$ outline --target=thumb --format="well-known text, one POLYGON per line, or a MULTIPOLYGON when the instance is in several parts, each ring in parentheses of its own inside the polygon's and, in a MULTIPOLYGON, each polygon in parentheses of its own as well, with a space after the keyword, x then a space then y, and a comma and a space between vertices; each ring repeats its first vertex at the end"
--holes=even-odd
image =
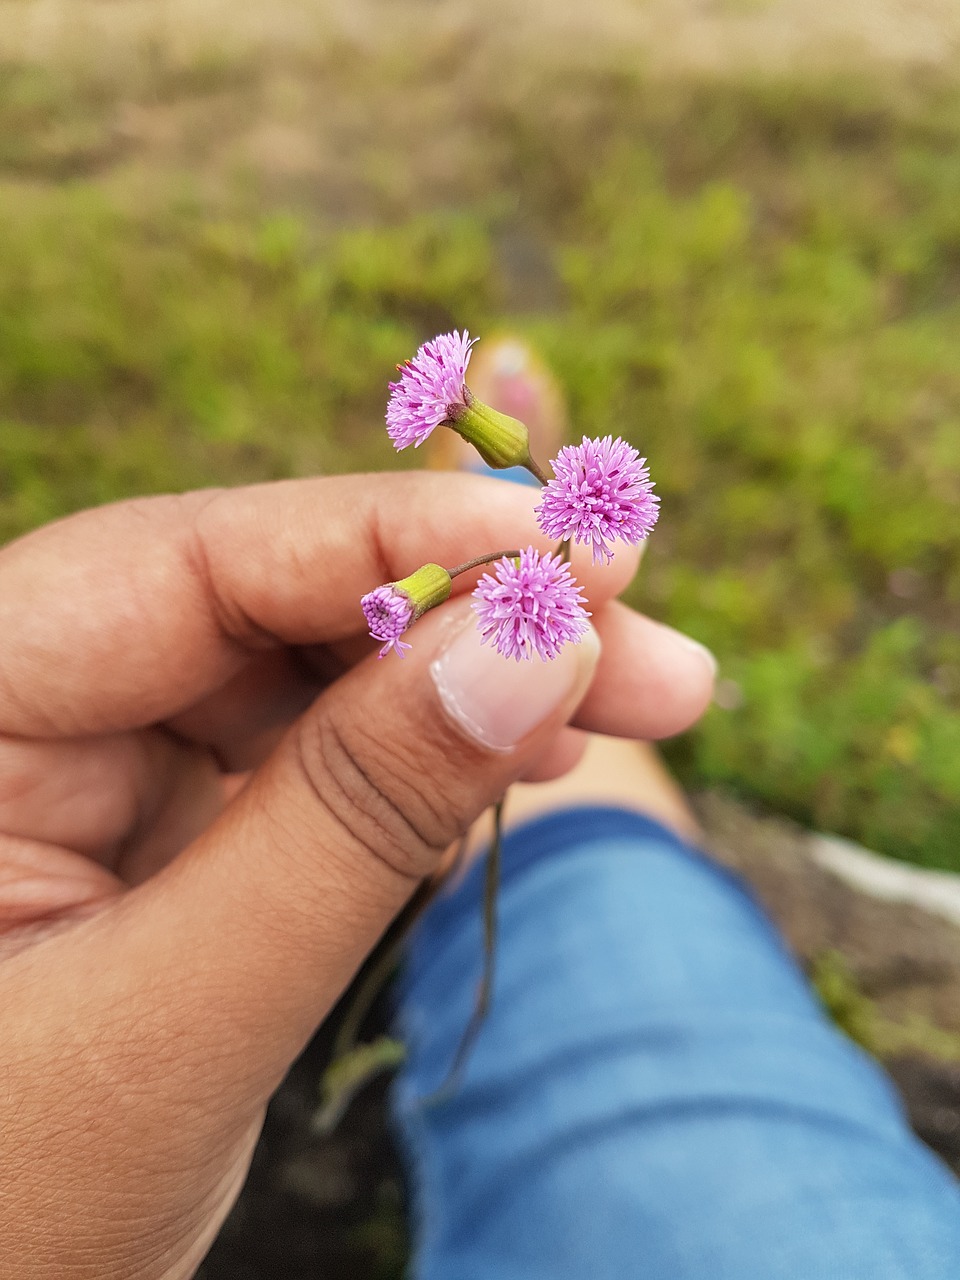
POLYGON ((599 654, 599 641, 591 630, 580 645, 567 645, 555 660, 516 663, 481 645, 471 609, 455 605, 418 623, 415 645, 403 661, 368 659, 323 693, 217 822, 173 864, 141 889, 124 963, 133 968, 130 951, 148 951, 137 966, 168 977, 171 992, 191 991, 180 1016, 196 1024, 176 1027, 201 1051, 255 1074, 246 1084, 269 1093, 421 879, 435 870, 444 850, 525 771, 574 711, 590 683, 599 654))

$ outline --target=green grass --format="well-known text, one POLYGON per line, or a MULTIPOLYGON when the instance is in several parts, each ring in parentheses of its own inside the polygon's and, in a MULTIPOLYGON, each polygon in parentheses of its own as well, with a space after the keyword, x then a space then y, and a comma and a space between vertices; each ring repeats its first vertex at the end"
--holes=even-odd
POLYGON ((900 1022, 885 1016, 876 1002, 866 995, 844 956, 837 951, 829 950, 817 955, 811 967, 810 978, 815 990, 832 1021, 852 1039, 881 1061, 903 1053, 919 1053, 925 1057, 951 1063, 960 1063, 960 1036, 936 1026, 924 1015, 916 1012, 900 1022))
POLYGON ((379 189, 393 192, 351 225, 297 191, 265 194, 254 177, 209 194, 186 159, 136 201, 122 185, 122 161, 109 159, 109 89, 62 91, 36 70, 0 79, 0 536, 7 538, 65 511, 131 493, 395 463, 379 425, 392 366, 427 336, 458 324, 481 334, 508 324, 534 337, 566 385, 578 431, 625 434, 648 456, 663 499, 663 517, 631 599, 713 646, 721 661, 725 702, 672 751, 688 782, 727 784, 780 810, 906 859, 960 869, 960 176, 960 92, 879 84, 646 84, 626 75, 544 76, 508 94, 471 88, 469 146, 447 186, 397 182, 397 169, 417 166, 417 149, 377 159, 379 189))

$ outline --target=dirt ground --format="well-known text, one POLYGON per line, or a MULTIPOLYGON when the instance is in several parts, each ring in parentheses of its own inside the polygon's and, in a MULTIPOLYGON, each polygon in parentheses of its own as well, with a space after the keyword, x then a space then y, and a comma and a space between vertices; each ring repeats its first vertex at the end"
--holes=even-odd
POLYGON ((881 901, 859 892, 820 866, 812 855, 809 833, 781 818, 761 815, 727 795, 714 792, 697 797, 697 807, 706 831, 708 848, 719 860, 744 876, 782 930, 794 954, 815 981, 837 1021, 881 1059, 902 1093, 915 1129, 960 1175, 960 928, 917 907, 881 901))
POLYGON ((865 60, 910 66, 947 67, 960 57, 960 7, 952 0, 712 0, 498 0, 479 6, 459 0, 285 0, 237 5, 220 0, 123 0, 1 0, 0 5, 0 56, 34 58, 46 63, 79 55, 108 61, 149 44, 163 47, 176 57, 187 58, 204 46, 262 55, 293 54, 334 35, 380 46, 458 34, 516 48, 527 45, 543 56, 560 52, 566 58, 589 59, 615 46, 624 58, 639 59, 656 68, 721 71, 732 68, 768 70, 845 65, 865 60))
POLYGON ((260 178, 262 192, 342 221, 364 216, 372 202, 399 213, 414 205, 456 203, 463 193, 483 189, 488 174, 472 172, 482 111, 522 95, 539 76, 592 71, 642 70, 650 78, 857 74, 870 67, 923 81, 952 75, 960 66, 960 5, 954 0, 596 0, 495 0, 479 5, 456 0, 254 0, 238 5, 212 0, 0 0, 0 67, 33 65, 50 75, 77 106, 73 127, 61 125, 44 143, 43 172, 55 177, 94 176, 107 187, 142 202, 187 174, 198 190, 219 194, 244 174, 260 178))
POLYGON ((650 78, 857 73, 871 66, 921 80, 952 75, 960 66, 960 5, 954 0, 597 0, 494 0, 480 6, 459 0, 253 0, 241 5, 212 0, 0 0, 0 68, 29 64, 53 76, 77 107, 73 128, 62 126, 45 142, 44 174, 91 177, 141 202, 187 173, 198 190, 216 193, 235 185, 237 174, 256 175, 280 202, 345 220, 364 216, 373 197, 380 207, 401 211, 413 205, 455 202, 463 192, 483 188, 486 172, 473 173, 479 114, 498 101, 510 101, 543 74, 640 69, 650 78), (398 77, 410 90, 397 96, 398 77))

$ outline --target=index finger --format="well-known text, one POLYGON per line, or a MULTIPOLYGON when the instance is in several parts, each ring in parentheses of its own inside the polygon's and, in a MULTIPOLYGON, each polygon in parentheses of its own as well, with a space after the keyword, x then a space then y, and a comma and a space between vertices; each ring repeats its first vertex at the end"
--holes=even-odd
MULTIPOLYGON (((364 630, 359 597, 381 583, 401 578, 428 560, 451 567, 476 555, 531 544, 547 549, 532 514, 538 491, 463 473, 405 473, 318 478, 131 501, 83 512, 29 534, 0 551, 0 635, 7 637, 0 655, 0 732, 36 737, 86 735, 134 728, 171 718, 224 685, 258 650, 339 641, 364 630)), ((575 560, 575 569, 594 608, 623 589, 635 569, 636 553, 627 551, 607 567, 575 560)))

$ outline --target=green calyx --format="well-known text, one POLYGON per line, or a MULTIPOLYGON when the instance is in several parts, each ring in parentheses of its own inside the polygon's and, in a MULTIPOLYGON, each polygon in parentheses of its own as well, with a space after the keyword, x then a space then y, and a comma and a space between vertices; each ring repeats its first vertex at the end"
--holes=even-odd
POLYGON ((465 403, 450 406, 447 424, 476 449, 482 458, 491 468, 502 469, 518 466, 531 468, 529 437, 525 424, 484 404, 464 388, 465 403))
POLYGON ((430 609, 444 602, 451 595, 452 581, 450 573, 440 565, 433 563, 428 563, 406 578, 392 584, 395 591, 400 592, 408 598, 413 606, 413 621, 430 609))

